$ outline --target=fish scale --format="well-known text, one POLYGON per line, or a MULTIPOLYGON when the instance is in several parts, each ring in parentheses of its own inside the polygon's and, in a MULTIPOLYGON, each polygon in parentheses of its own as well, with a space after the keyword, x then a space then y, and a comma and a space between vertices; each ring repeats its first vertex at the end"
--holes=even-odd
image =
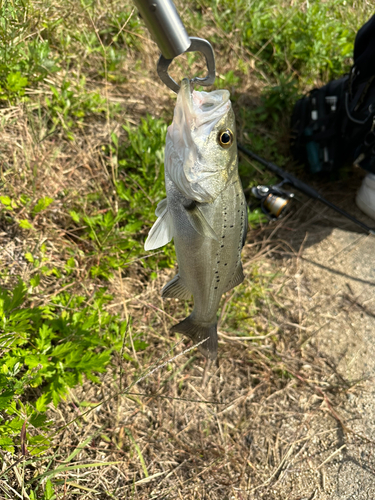
POLYGON ((167 199, 160 202, 156 210, 158 217, 148 236, 145 246, 146 251, 158 248, 174 239, 179 273, 162 289, 162 297, 185 299, 194 298, 194 307, 192 313, 182 321, 172 327, 171 331, 185 334, 196 343, 203 342, 197 347, 206 356, 214 360, 217 355, 217 313, 222 295, 243 281, 244 277, 241 262, 241 252, 247 232, 247 206, 238 172, 234 116, 227 91, 199 92, 191 93, 189 80, 183 80, 178 97, 172 124, 168 129, 165 156, 165 179, 167 199))

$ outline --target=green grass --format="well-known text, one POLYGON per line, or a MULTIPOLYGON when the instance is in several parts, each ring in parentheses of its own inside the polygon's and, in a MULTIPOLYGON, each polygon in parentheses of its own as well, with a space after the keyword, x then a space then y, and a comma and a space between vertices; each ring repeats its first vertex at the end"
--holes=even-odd
MULTIPOLYGON (((141 122, 138 128, 128 125, 123 125, 124 137, 120 138, 112 132, 110 144, 103 148, 102 159, 112 177, 113 187, 117 202, 116 209, 103 192, 91 193, 94 210, 82 209, 77 199, 77 208, 73 209, 67 207, 72 218, 71 229, 82 227, 76 234, 82 238, 91 240, 94 249, 90 254, 100 260, 100 264, 91 267, 91 275, 110 278, 115 270, 126 268, 137 258, 148 257, 143 248, 147 232, 156 218, 154 214, 157 204, 166 196, 164 184, 164 148, 167 125, 163 120, 154 118, 148 115, 141 122)), ((168 247, 162 257, 150 257, 142 261, 143 265, 155 270, 156 263, 159 267, 173 267, 174 255, 172 247, 168 247)))
MULTIPOLYGON (((225 50, 225 45, 243 49, 241 55, 253 58, 258 69, 268 78, 278 79, 281 75, 294 75, 307 84, 312 84, 317 79, 328 80, 339 76, 349 69, 355 35, 357 31, 373 13, 369 2, 365 1, 332 0, 328 2, 321 0, 314 0, 310 2, 289 2, 273 0, 249 1, 237 0, 211 2, 203 0, 197 0, 194 5, 195 9, 184 15, 201 29, 205 25, 206 13, 210 11, 209 22, 219 28, 210 40, 225 50)), ((241 57, 233 69, 249 70, 241 57)))
MULTIPOLYGON (((2 363, 0 377, 0 409, 5 411, 0 420, 0 446, 7 451, 14 452, 16 446, 20 446, 20 430, 25 422, 39 433, 26 434, 30 454, 35 455, 49 448, 49 440, 42 436, 51 425, 46 419, 47 405, 52 402, 56 406, 65 398, 70 389, 81 383, 84 376, 95 383, 99 382, 97 374, 102 373, 110 361, 112 352, 124 352, 124 346, 130 347, 129 341, 126 337, 127 323, 103 310, 103 306, 112 300, 104 288, 97 290, 91 298, 73 295, 68 292, 62 292, 49 300, 47 305, 34 306, 30 304, 35 296, 40 282, 39 275, 31 279, 28 287, 21 281, 10 291, 0 287, 0 340, 2 347, 2 363), (29 390, 27 401, 23 403, 21 397, 29 390)), ((148 346, 144 341, 134 337, 133 342, 137 351, 144 349, 148 346)), ((128 362, 133 359, 126 355, 128 362)), ((69 289, 70 282, 65 287, 69 289)))

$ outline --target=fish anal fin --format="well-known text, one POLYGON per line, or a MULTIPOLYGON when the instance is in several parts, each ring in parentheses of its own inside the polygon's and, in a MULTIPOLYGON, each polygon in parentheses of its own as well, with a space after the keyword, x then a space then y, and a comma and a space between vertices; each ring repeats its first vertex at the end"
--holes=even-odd
POLYGON ((190 223, 195 230, 202 236, 210 238, 218 241, 218 238, 215 232, 207 221, 204 215, 195 202, 193 202, 186 207, 185 206, 186 213, 190 223))
POLYGON ((218 344, 217 327, 217 323, 201 323, 193 319, 189 316, 179 323, 171 328, 171 332, 176 332, 184 334, 192 340, 196 344, 207 338, 207 340, 198 346, 199 351, 206 357, 210 359, 215 360, 217 356, 218 344))
POLYGON ((173 226, 172 219, 167 209, 164 210, 164 211, 156 221, 152 227, 149 233, 145 243, 144 247, 146 251, 153 250, 161 247, 165 245, 170 242, 173 237, 173 226))
POLYGON ((183 300, 189 300, 192 295, 191 293, 182 282, 181 278, 178 274, 164 286, 162 290, 162 298, 177 298, 183 300))
POLYGON ((233 276, 229 282, 227 287, 224 289, 223 293, 224 293, 230 290, 240 284, 244 281, 245 277, 243 273, 243 270, 241 262, 240 262, 236 269, 234 276, 233 276))

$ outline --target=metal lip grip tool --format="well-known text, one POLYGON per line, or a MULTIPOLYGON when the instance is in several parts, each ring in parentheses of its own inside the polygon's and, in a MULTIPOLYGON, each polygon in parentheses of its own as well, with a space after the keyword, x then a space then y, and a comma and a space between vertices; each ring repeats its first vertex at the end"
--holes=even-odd
POLYGON ((205 86, 212 85, 215 80, 215 59, 213 49, 210 43, 206 40, 194 37, 189 37, 183 24, 179 16, 175 6, 171 0, 133 0, 153 38, 161 51, 161 55, 157 64, 157 71, 160 78, 172 91, 178 93, 179 86, 168 73, 168 69, 174 58, 185 52, 192 52, 196 51, 200 52, 205 56, 207 68, 207 76, 203 78, 194 77, 190 82, 205 86))

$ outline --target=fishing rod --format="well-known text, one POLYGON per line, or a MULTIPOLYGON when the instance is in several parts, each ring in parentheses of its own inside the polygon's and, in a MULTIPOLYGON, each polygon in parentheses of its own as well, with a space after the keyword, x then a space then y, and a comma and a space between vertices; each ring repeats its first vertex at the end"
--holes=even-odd
POLYGON ((297 178, 293 175, 283 170, 275 164, 266 160, 238 143, 238 150, 263 165, 272 172, 282 179, 280 183, 274 186, 258 186, 252 189, 252 194, 261 201, 262 211, 268 216, 272 218, 278 218, 293 198, 294 194, 283 190, 282 187, 285 184, 289 184, 308 196, 319 201, 350 220, 369 234, 375 235, 375 228, 371 228, 331 202, 323 197, 320 193, 310 186, 297 178))

